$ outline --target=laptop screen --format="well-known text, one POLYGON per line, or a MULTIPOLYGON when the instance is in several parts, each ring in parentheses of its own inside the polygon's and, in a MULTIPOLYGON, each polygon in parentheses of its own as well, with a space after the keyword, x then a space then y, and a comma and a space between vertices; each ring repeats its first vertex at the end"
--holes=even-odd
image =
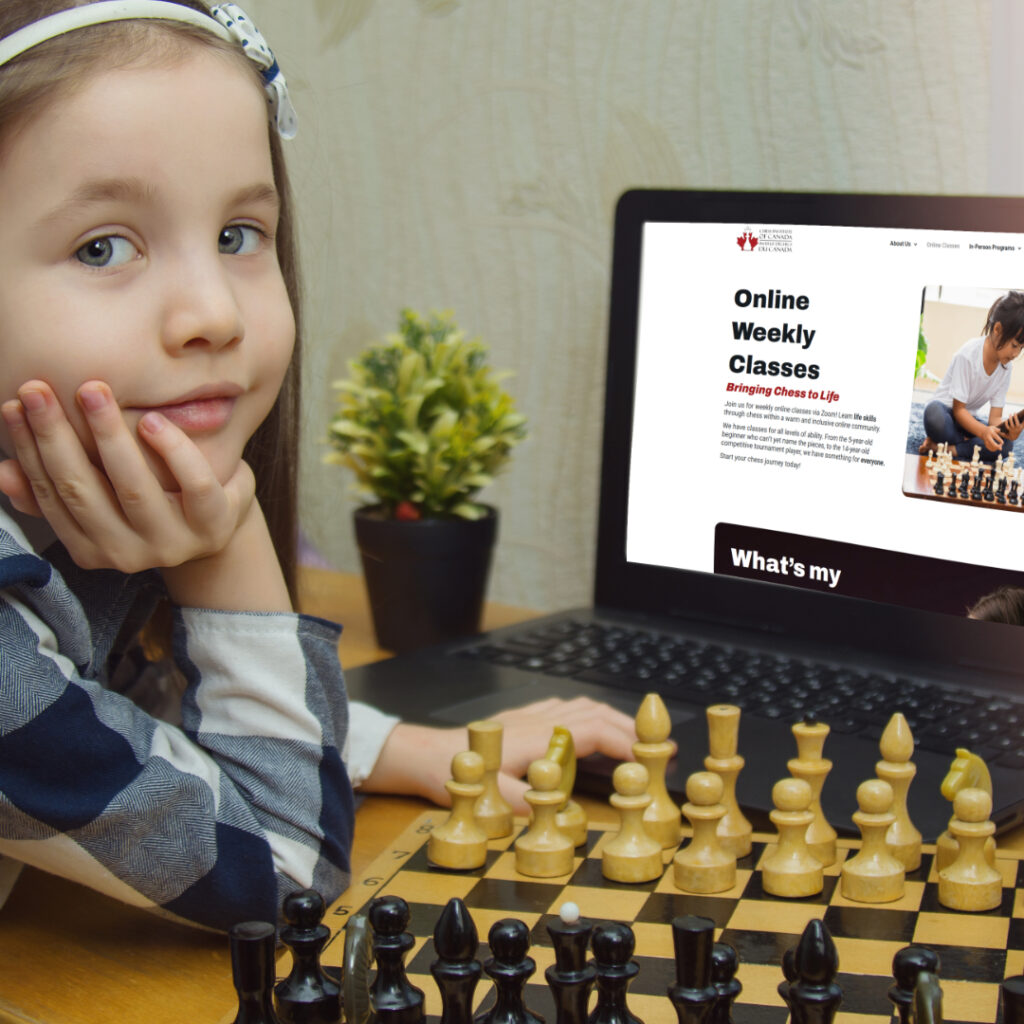
POLYGON ((617 215, 600 560, 657 570, 659 600, 691 607, 707 599, 693 573, 760 583, 750 613, 795 590, 815 595, 799 608, 828 616, 823 601, 860 601, 860 622, 873 621, 863 602, 940 617, 1000 617, 990 607, 1024 585, 1024 439, 1014 443, 1015 419, 1001 432, 988 430, 1024 407, 1024 368, 1015 362, 1024 332, 1024 280, 1024 201, 976 197, 904 197, 640 191, 624 195, 617 215), (608 472, 625 488, 609 488, 608 472))

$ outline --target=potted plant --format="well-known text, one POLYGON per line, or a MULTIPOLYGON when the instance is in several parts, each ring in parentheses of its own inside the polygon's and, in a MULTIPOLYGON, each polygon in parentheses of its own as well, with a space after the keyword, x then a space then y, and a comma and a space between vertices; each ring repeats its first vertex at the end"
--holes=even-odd
POLYGON ((505 464, 514 446, 525 437, 525 419, 488 364, 487 349, 478 338, 468 339, 449 313, 420 314, 407 308, 400 313, 399 330, 349 363, 349 378, 335 382, 339 403, 329 425, 330 460, 353 471, 357 490, 372 502, 355 510, 354 522, 379 645, 401 651, 478 631, 497 524, 497 510, 476 501, 476 496, 505 464))

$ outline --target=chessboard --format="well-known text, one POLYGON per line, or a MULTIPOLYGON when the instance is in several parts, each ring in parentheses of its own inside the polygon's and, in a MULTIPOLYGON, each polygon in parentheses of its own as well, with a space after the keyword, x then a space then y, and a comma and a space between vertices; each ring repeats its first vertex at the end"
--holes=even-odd
MULTIPOLYGON (((905 496, 966 506, 1024 513, 1024 490, 1019 486, 1014 492, 1007 488, 1000 494, 994 481, 990 495, 983 486, 976 490, 973 485, 978 471, 971 468, 970 462, 953 460, 952 469, 958 482, 955 488, 951 489, 950 473, 945 473, 941 482, 941 491, 936 489, 939 484, 935 461, 930 468, 925 455, 906 454, 902 489, 905 496), (968 475, 968 488, 962 488, 962 478, 965 471, 968 475)), ((981 471, 982 485, 986 482, 992 466, 986 464, 981 471)))
MULTIPOLYGON (((907 875, 905 895, 897 902, 870 905, 851 902, 840 895, 839 866, 860 841, 839 839, 837 863, 825 869, 825 890, 808 899, 779 899, 763 892, 759 863, 775 836, 755 832, 752 853, 739 861, 735 887, 715 895, 690 895, 676 889, 671 868, 672 849, 663 853, 667 870, 660 879, 644 884, 617 884, 602 878, 601 849, 615 830, 590 826, 585 845, 577 849, 571 875, 543 880, 517 874, 512 844, 526 826, 519 820, 511 836, 490 842, 485 866, 473 871, 438 870, 428 862, 426 842, 432 829, 446 819, 446 811, 426 812, 399 836, 328 910, 323 921, 333 933, 322 959, 325 966, 341 968, 346 922, 365 911, 373 898, 384 894, 402 896, 412 910, 409 929, 416 940, 405 960, 410 981, 424 992, 428 1018, 441 1014, 440 992, 429 970, 434 955, 432 932, 448 899, 460 896, 469 910, 480 938, 479 959, 487 960, 486 937, 493 922, 515 917, 529 926, 536 971, 526 985, 525 1005, 550 1023, 555 1020, 554 1004, 543 973, 555 960, 546 925, 556 920, 561 904, 571 900, 593 923, 616 920, 634 929, 639 973, 629 989, 628 1003, 633 1013, 650 1024, 676 1019, 665 992, 676 981, 671 920, 686 913, 711 918, 716 924, 715 939, 733 945, 739 956, 738 979, 744 988, 735 1003, 734 1018, 739 1024, 785 1024, 789 1014, 777 991, 784 952, 795 945, 810 918, 823 918, 839 950, 839 983, 844 993, 836 1024, 890 1022, 893 1006, 887 999, 894 953, 912 943, 928 946, 940 955, 945 1022, 997 1022, 999 984, 1005 977, 1024 973, 1024 873, 1020 853, 999 853, 997 861, 1004 884, 1001 906, 991 912, 959 913, 939 905, 932 846, 925 845, 921 867, 907 875)), ((477 988, 478 1011, 493 1002, 492 985, 485 976, 477 988)), ((279 978, 288 973, 291 958, 286 953, 278 961, 279 978)))

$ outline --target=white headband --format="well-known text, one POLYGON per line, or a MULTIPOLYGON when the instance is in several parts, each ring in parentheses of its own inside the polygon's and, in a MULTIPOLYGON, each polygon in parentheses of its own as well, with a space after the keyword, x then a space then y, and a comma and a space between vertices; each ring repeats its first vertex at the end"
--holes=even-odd
POLYGON ((117 21, 143 19, 156 19, 183 22, 202 28, 224 40, 240 45, 247 56, 259 66, 265 84, 271 116, 281 137, 287 139, 293 138, 297 130, 297 117, 288 94, 286 81, 266 41, 251 20, 236 3, 218 4, 207 14, 168 0, 102 0, 65 10, 39 20, 0 40, 0 67, 15 57, 49 39, 83 27, 117 21))

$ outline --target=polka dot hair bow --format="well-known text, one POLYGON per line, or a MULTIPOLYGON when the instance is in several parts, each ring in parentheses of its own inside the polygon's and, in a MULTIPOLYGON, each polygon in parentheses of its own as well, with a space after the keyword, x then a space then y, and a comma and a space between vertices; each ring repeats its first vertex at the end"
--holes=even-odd
POLYGON ((272 118, 281 137, 290 140, 296 135, 298 122, 297 116, 290 99, 285 78, 266 40, 251 19, 236 3, 226 3, 211 7, 210 16, 226 29, 241 46, 248 57, 260 67, 266 90, 272 118))

